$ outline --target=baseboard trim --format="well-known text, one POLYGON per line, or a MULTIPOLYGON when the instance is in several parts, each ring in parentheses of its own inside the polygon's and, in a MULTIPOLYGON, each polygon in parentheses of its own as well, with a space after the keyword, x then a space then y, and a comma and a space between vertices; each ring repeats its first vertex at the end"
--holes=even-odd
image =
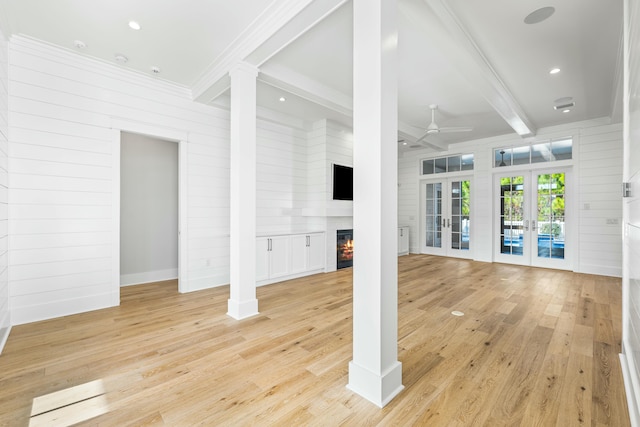
POLYGON ((615 277, 622 277, 622 271, 621 267, 616 267, 597 265, 590 265, 580 264, 578 270, 573 270, 578 273, 597 275, 615 277))
POLYGON ((639 409, 640 401, 638 400, 640 397, 640 393, 637 393, 636 388, 632 379, 632 375, 628 361, 628 359, 624 353, 619 354, 623 376, 623 380, 625 388, 630 422, 632 427, 640 427, 640 416, 639 409))
POLYGON ((8 312, 7 312, 0 321, 0 355, 2 352, 10 334, 11 328, 10 320, 10 316, 8 312))
POLYGON ((95 310, 111 307, 112 293, 104 293, 106 294, 90 295, 85 297, 59 300, 45 303, 13 308, 11 312, 11 319, 12 325, 17 325, 82 313, 95 310))
POLYGON ((178 279, 178 268, 170 269, 152 271, 139 273, 123 274, 120 277, 120 286, 128 286, 169 280, 178 279))

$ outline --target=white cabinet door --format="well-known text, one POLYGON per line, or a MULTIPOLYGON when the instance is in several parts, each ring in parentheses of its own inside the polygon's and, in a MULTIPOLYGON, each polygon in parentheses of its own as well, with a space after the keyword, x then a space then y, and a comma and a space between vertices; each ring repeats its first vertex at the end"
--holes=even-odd
POLYGON ((290 243, 291 239, 290 236, 276 236, 269 238, 271 243, 270 258, 270 272, 269 277, 274 278, 287 275, 290 273, 290 243))
POLYGON ((409 254, 409 227, 398 227, 398 255, 409 254))
POLYGON ((324 233, 317 233, 313 234, 308 234, 308 244, 307 249, 308 257, 307 270, 316 270, 325 268, 325 255, 326 251, 325 244, 325 237, 324 233))
POLYGON ((269 238, 257 238, 256 245, 256 281, 264 280, 269 278, 269 272, 270 256, 269 249, 270 245, 269 238))
POLYGON ((307 270, 307 251, 308 235, 292 235, 291 238, 291 274, 296 274, 307 270))

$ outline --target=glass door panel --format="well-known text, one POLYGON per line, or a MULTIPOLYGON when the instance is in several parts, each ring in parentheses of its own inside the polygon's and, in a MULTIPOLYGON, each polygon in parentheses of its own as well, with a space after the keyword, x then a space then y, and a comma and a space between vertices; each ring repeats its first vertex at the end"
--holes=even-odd
POLYGON ((545 259, 564 260, 565 258, 566 226, 565 221, 566 216, 565 213, 565 181, 566 175, 563 171, 554 173, 540 173, 536 174, 537 191, 537 210, 536 217, 531 226, 532 230, 536 235, 537 248, 536 253, 538 259, 535 265, 544 265, 545 259))
POLYGON ((569 269, 569 263, 565 258, 566 228, 566 214, 565 209, 566 193, 565 180, 567 171, 529 171, 512 175, 496 177, 497 192, 496 213, 498 224, 496 242, 495 261, 545 267, 569 269))
POLYGON ((425 203, 426 201, 425 218, 425 246, 429 248, 442 248, 442 189, 443 183, 438 182, 436 183, 427 183, 426 188, 425 203))
POLYGON ((469 250, 470 210, 470 180, 461 180, 459 181, 451 181, 451 211, 450 215, 451 219, 446 225, 450 227, 451 243, 451 250, 469 250))
POLYGON ((524 232, 524 176, 516 176, 512 177, 500 177, 500 252, 504 254, 520 256, 524 254, 525 237, 524 232))
POLYGON ((426 182, 422 184, 423 202, 422 200, 424 241, 422 245, 422 253, 470 258, 471 202, 471 181, 467 179, 446 179, 438 182, 426 182))

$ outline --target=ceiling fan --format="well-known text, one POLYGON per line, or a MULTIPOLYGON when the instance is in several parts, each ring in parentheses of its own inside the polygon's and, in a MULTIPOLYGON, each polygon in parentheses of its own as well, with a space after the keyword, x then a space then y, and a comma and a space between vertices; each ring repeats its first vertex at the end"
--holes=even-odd
POLYGON ((429 136, 436 135, 440 133, 465 132, 471 131, 474 129, 471 127, 440 127, 436 122, 435 117, 435 113, 438 108, 438 104, 432 104, 428 106, 431 110, 431 122, 428 126, 425 134, 416 141, 417 142, 422 141, 429 136))

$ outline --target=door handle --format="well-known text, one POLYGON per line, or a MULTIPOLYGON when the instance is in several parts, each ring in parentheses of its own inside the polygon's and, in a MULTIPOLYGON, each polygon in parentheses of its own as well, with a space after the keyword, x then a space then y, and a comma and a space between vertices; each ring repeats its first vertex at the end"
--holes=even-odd
POLYGON ((450 228, 450 220, 448 217, 447 222, 447 228, 450 228))
POLYGON ((306 236, 306 246, 309 247, 310 245, 310 236, 306 236))
POLYGON ((524 230, 527 231, 528 231, 529 227, 529 220, 525 220, 524 223, 524 230))
POLYGON ((272 251, 272 239, 269 238, 268 241, 268 246, 267 251, 272 251))
POLYGON ((534 220, 532 220, 531 225, 531 229, 532 231, 536 231, 536 221, 534 220))

